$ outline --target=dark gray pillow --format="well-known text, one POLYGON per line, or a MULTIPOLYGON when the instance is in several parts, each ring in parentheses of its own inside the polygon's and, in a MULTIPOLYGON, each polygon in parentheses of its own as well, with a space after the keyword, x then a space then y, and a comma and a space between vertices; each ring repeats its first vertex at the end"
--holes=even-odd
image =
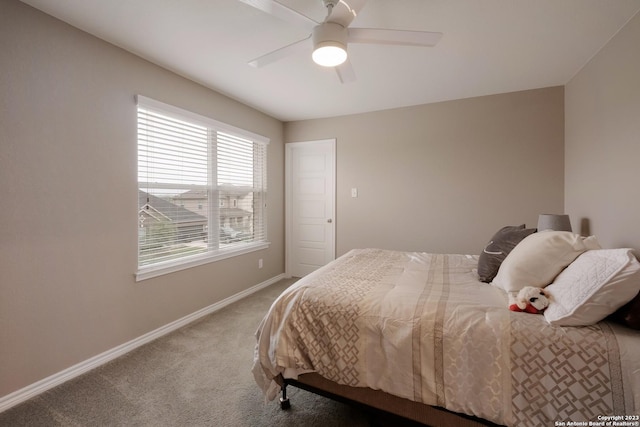
POLYGON ((478 265, 478 274, 481 281, 486 282, 491 282, 496 275, 501 264, 509 253, 519 242, 532 233, 536 232, 536 228, 530 229, 526 229, 524 224, 516 226, 506 226, 502 228, 493 236, 480 255, 478 265))
POLYGON ((631 301, 620 308, 610 316, 610 319, 618 322, 631 328, 640 330, 640 292, 631 301))

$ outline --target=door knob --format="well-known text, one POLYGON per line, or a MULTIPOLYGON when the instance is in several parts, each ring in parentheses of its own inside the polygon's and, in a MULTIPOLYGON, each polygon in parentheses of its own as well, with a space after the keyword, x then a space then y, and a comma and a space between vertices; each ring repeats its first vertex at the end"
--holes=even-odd
POLYGON ((328 223, 332 223, 332 219, 328 219, 327 222, 328 223))

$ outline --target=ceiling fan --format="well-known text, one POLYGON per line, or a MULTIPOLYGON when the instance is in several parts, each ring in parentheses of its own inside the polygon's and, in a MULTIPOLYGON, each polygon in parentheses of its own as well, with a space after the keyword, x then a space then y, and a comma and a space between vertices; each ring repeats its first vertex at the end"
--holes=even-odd
POLYGON ((293 54, 313 49, 312 58, 317 64, 327 67, 335 67, 338 77, 342 83, 350 82, 355 80, 355 74, 347 54, 347 43, 359 43, 414 46, 433 46, 442 38, 442 33, 438 32, 364 28, 349 28, 350 24, 365 4, 367 0, 321 0, 327 9, 327 15, 324 21, 320 23, 274 0, 239 0, 242 2, 279 18, 283 20, 311 31, 308 37, 254 59, 248 63, 255 67, 262 67, 293 54))

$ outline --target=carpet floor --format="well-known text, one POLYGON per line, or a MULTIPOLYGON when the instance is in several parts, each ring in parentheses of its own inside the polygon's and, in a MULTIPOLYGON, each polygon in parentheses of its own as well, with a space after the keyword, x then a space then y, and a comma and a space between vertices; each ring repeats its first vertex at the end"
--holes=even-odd
POLYGON ((277 401, 266 402, 251 373, 256 328, 273 301, 294 280, 283 280, 271 286, 139 348, 111 362, 48 391, 0 414, 0 426, 65 426, 208 426, 251 427, 294 426, 314 427, 349 426, 416 426, 411 422, 385 414, 373 413, 341 403, 292 387, 286 389, 292 405, 288 411, 281 410, 277 401))

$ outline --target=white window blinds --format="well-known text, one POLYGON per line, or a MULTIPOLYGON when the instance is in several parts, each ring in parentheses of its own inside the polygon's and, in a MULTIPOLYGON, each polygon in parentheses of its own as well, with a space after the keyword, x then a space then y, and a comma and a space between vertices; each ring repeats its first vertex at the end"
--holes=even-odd
POLYGON ((138 95, 138 275, 139 279, 263 248, 266 243, 266 150, 268 140, 261 136, 138 95))

